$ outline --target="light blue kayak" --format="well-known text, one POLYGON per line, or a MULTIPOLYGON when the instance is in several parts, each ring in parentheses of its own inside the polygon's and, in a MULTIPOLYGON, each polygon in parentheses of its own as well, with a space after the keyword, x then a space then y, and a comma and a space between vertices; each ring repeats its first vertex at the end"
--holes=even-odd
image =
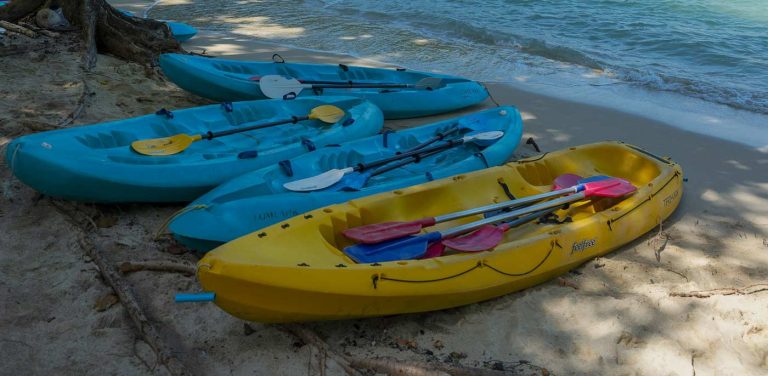
POLYGON ((377 134, 384 123, 381 111, 371 103, 354 97, 325 97, 290 100, 269 100, 205 106, 169 112, 160 111, 156 114, 86 126, 27 135, 16 139, 7 146, 6 154, 7 164, 21 181, 46 195, 87 202, 189 202, 223 182, 240 175, 323 147, 377 134), (195 142, 179 154, 163 156, 149 156, 136 153, 129 145, 134 141, 184 134, 203 134, 307 115, 312 108, 330 103, 345 111, 345 116, 337 123, 327 124, 317 120, 307 120, 195 142))
MULTIPOLYGON (((177 41, 182 42, 187 41, 196 35, 198 31, 197 29, 187 24, 173 21, 163 20, 157 20, 167 24, 168 25, 172 35, 177 41)), ((137 17, 134 13, 126 10, 119 9, 119 11, 128 16, 133 17, 137 17)))
POLYGON ((484 87, 477 82, 457 77, 406 70, 370 68, 340 65, 238 61, 179 54, 163 54, 160 58, 160 65, 165 75, 178 86, 194 94, 217 101, 234 101, 266 98, 260 88, 259 79, 264 76, 278 75, 293 78, 308 84, 334 82, 360 84, 386 83, 391 84, 414 84, 423 79, 433 77, 442 79, 441 86, 430 90, 414 88, 345 88, 303 89, 298 96, 347 95, 368 99, 382 109, 386 119, 408 118, 442 113, 478 104, 486 99, 488 94, 484 87))
POLYGON ((338 146, 329 146, 246 174, 225 183, 196 200, 178 214, 169 224, 169 229, 180 242, 193 249, 207 251, 229 241, 275 223, 315 209, 365 196, 502 164, 511 157, 521 138, 523 126, 519 112, 513 107, 500 107, 449 120, 347 142, 338 146), (467 126, 481 132, 500 130, 504 132, 504 136, 485 148, 468 143, 372 177, 360 191, 337 191, 333 189, 309 192, 290 192, 283 187, 284 183, 316 175, 333 168, 342 168, 391 156, 420 144, 441 133, 445 134, 458 125, 459 129, 445 139, 459 139, 467 126))
POLYGON ((4 1, 0 1, 0 7, 4 6, 9 2, 4 1))

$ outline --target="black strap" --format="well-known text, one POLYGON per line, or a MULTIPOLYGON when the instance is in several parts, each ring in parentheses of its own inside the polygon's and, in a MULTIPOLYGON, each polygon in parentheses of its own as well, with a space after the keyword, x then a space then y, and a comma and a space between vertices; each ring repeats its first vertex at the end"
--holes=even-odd
POLYGON ((486 168, 490 167, 488 162, 486 158, 482 152, 478 152, 473 155, 479 158, 480 158, 486 168))
POLYGON ((511 192, 504 180, 503 178, 499 178, 498 177, 497 182, 502 188, 504 192, 510 200, 515 200, 516 198, 511 192))
POLYGON ((526 140, 526 144, 528 145, 532 145, 536 151, 537 152, 541 152, 540 148, 539 147, 533 138, 534 137, 530 137, 526 140))
POLYGON ((307 150, 311 152, 312 151, 316 150, 316 147, 313 141, 303 136, 301 138, 301 144, 307 148, 307 150))
POLYGON ((233 104, 230 102, 225 102, 221 103, 222 108, 226 111, 224 112, 233 112, 233 104))
POLYGON ((351 125, 355 122, 355 119, 351 118, 348 118, 343 121, 342 126, 345 127, 351 125))
POLYGON ((291 162, 290 160, 281 160, 283 161, 279 161, 279 165, 283 170, 287 176, 291 177, 293 176, 293 172, 291 162))
POLYGON ((339 64, 339 67, 345 72, 349 71, 349 67, 347 65, 343 64, 339 64))
POLYGON ((154 114, 161 116, 165 116, 169 119, 173 119, 174 118, 174 114, 170 111, 164 108, 159 109, 161 110, 156 111, 156 113, 154 114))
POLYGON ((276 53, 272 55, 272 61, 275 63, 285 63, 285 59, 280 55, 276 53))

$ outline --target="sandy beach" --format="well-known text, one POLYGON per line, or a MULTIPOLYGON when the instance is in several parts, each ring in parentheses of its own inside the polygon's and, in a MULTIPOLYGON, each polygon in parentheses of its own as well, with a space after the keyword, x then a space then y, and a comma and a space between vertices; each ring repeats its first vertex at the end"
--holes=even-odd
MULTIPOLYGON (((768 373, 768 200, 768 152, 671 127, 663 123, 615 110, 548 97, 504 84, 486 84, 496 103, 519 107, 525 123, 524 140, 532 137, 543 152, 604 140, 620 140, 672 158, 682 166, 687 180, 681 205, 661 229, 542 285, 478 304, 436 312, 371 319, 306 324, 337 352, 363 358, 385 357, 424 362, 440 362, 492 369, 502 367, 508 374, 573 375, 762 375, 768 373), (707 297, 678 297, 672 293, 715 290, 707 297)), ((166 374, 149 345, 140 339, 126 311, 102 280, 85 248, 100 247, 112 263, 164 259, 194 264, 198 257, 181 249, 166 237, 155 238, 164 221, 182 206, 174 205, 86 205, 43 197, 13 177, 3 160, 0 208, 0 309, 0 363, 7 374, 166 374)), ((0 59, 0 151, 14 137, 34 132, 143 115, 164 108, 187 108, 211 102, 183 91, 152 70, 100 54, 96 70, 85 75, 78 69, 78 52, 60 46, 0 59), (66 121, 85 102, 73 125, 66 121)), ((174 305, 173 293, 200 290, 195 277, 172 273, 143 271, 123 275, 154 327, 188 368, 202 374, 339 374, 343 372, 333 360, 317 361, 323 355, 277 326, 242 322, 210 304, 174 305)), ((241 33, 201 33, 183 46, 188 51, 242 60, 269 60, 275 52, 290 62, 302 61, 377 66, 386 64, 363 58, 282 47, 241 33)), ((401 129, 497 105, 489 99, 481 106, 439 116, 385 122, 387 128, 401 129)), ((142 11, 151 1, 109 1, 131 11, 142 11)), ((531 145, 521 143, 515 155, 525 156, 538 154, 531 145)))

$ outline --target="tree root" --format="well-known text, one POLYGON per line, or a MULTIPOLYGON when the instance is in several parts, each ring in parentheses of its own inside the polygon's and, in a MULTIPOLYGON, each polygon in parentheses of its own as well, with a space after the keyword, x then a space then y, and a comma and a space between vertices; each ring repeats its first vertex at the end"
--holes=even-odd
MULTIPOLYGON (((68 209, 51 201, 56 209, 69 218, 74 226, 81 231, 78 240, 81 247, 97 266, 103 279, 113 290, 128 313, 142 338, 155 351, 158 362, 161 362, 172 375, 187 375, 192 374, 179 359, 174 356, 172 351, 162 339, 139 305, 130 287, 125 284, 115 269, 111 267, 91 239, 86 235, 90 232, 87 225, 93 222, 78 218, 79 209, 68 209)), ((81 216, 89 217, 80 212, 81 216)), ((96 226, 90 229, 95 230, 96 226)))
POLYGON ((468 367, 452 364, 405 361, 389 358, 361 359, 339 353, 335 351, 312 330, 303 325, 297 324, 282 325, 282 329, 292 334, 307 344, 313 346, 336 362, 350 375, 361 375, 360 371, 372 370, 376 372, 392 375, 415 376, 430 376, 437 375, 468 376, 472 375, 485 376, 503 376, 505 372, 483 368, 468 367))
POLYGON ((54 127, 58 128, 62 128, 67 126, 71 124, 79 118, 82 114, 87 104, 87 100, 90 96, 91 92, 89 88, 85 79, 82 79, 82 92, 77 102, 74 110, 60 122, 54 127))
POLYGON ((151 261, 126 261, 118 264, 119 271, 124 274, 140 271, 160 271, 178 273, 191 276, 196 274, 196 268, 195 266, 185 262, 172 261, 168 260, 153 260, 151 261))
POLYGON ((714 296, 739 295, 747 295, 768 290, 768 284, 756 284, 740 288, 721 288, 709 290, 682 292, 670 292, 668 296, 677 297, 683 297, 706 298, 714 296))

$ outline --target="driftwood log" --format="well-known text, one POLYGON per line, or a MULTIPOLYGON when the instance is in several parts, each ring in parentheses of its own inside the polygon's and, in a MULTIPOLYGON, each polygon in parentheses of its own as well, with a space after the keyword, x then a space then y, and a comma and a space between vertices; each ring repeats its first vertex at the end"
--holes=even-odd
POLYGON ((33 16, 38 10, 49 7, 59 7, 70 24, 79 31, 83 40, 83 65, 88 71, 96 65, 97 53, 110 54, 126 60, 146 65, 154 62, 159 54, 169 52, 182 52, 180 45, 172 36, 167 24, 154 20, 128 16, 115 9, 104 0, 16 0, 0 8, 0 20, 14 22, 33 16))

